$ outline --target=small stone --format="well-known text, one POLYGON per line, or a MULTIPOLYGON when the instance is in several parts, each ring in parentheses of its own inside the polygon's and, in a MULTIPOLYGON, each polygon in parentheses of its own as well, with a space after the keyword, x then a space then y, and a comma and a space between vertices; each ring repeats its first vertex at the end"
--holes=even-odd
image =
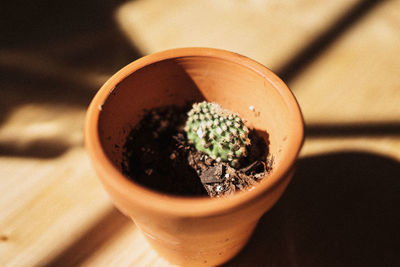
POLYGON ((146 175, 150 176, 153 172, 153 169, 149 168, 151 169, 146 169, 145 171, 146 175))
POLYGON ((212 165, 213 161, 213 159, 209 157, 205 158, 204 164, 205 163, 207 165, 212 165))
POLYGON ((163 120, 161 121, 160 122, 160 127, 165 128, 169 125, 169 122, 167 120, 163 120))
POLYGON ((239 161, 237 159, 233 159, 235 160, 232 160, 231 164, 233 167, 237 167, 239 165, 239 161))
POLYGON ((249 110, 252 111, 256 110, 255 109, 255 107, 251 105, 250 107, 249 105, 249 110))
POLYGON ((215 191, 219 193, 220 192, 222 191, 223 187, 221 185, 217 185, 215 188, 215 191))
POLYGON ((200 174, 200 178, 202 182, 202 183, 207 184, 219 182, 221 182, 221 178, 223 170, 221 165, 218 166, 210 167, 200 174))

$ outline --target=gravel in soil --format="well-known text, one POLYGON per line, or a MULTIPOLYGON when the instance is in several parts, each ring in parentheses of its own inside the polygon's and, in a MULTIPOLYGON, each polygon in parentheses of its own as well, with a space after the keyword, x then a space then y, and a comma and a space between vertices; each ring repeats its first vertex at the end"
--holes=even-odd
POLYGON ((124 174, 137 183, 157 191, 180 196, 204 196, 217 197, 228 196, 242 190, 252 190, 256 184, 267 175, 271 168, 272 160, 267 160, 268 150, 268 145, 254 130, 250 132, 249 137, 252 144, 249 149, 248 157, 242 160, 239 169, 232 168, 227 162, 217 162, 201 152, 196 151, 188 142, 183 128, 187 117, 186 113, 190 109, 189 105, 183 108, 172 106, 163 107, 147 111, 144 117, 128 136, 127 141, 124 147, 122 169, 124 174))

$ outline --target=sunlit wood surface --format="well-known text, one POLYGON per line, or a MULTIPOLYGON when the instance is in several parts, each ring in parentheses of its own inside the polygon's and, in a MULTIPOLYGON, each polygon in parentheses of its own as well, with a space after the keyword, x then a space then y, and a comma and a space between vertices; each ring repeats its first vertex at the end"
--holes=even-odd
POLYGON ((134 224, 115 209, 95 176, 83 147, 83 122, 87 105, 97 89, 111 74, 139 56, 168 48, 187 46, 206 46, 228 49, 254 58, 272 69, 286 81, 296 96, 302 109, 306 125, 306 139, 293 181, 279 203, 263 217, 249 245, 226 266, 400 266, 400 233, 400 1, 341 1, 261 1, 253 0, 231 1, 184 1, 138 0, 117 5, 108 11, 116 20, 111 26, 94 31, 60 37, 33 45, 22 45, 0 49, 0 266, 169 266, 149 246, 134 224))

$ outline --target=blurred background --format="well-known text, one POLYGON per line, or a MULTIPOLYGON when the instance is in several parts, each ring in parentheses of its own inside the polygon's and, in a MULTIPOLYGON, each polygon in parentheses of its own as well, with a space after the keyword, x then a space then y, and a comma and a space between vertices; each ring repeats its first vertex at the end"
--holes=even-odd
POLYGON ((226 266, 365 266, 400 266, 396 253, 399 251, 400 163, 400 0, 342 0, 332 1, 300 0, 296 1, 268 0, 225 0, 221 1, 155 0, 19 1, 3 1, 0 6, 0 266, 74 266, 79 265, 102 266, 168 266, 148 245, 132 223, 115 210, 93 173, 83 147, 83 122, 87 106, 98 89, 113 73, 139 57, 158 51, 176 47, 201 46, 220 48, 237 52, 256 60, 273 70, 287 83, 296 96, 302 109, 306 125, 306 140, 300 156, 297 173, 281 201, 262 218, 254 236, 244 251, 226 266))

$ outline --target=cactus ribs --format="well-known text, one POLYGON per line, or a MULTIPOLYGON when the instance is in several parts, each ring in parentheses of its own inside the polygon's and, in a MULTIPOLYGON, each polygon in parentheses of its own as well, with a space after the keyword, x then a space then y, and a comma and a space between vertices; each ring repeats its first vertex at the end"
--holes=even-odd
POLYGON ((247 147, 252 143, 248 137, 249 131, 240 117, 230 111, 223 108, 217 104, 204 101, 200 103, 194 103, 191 110, 187 113, 188 117, 186 121, 185 129, 189 143, 194 145, 197 150, 205 153, 205 154, 218 162, 223 161, 228 162, 233 167, 240 167, 240 159, 247 156, 247 147))
POLYGON ((194 110, 189 111, 190 105, 183 108, 169 106, 153 109, 146 112, 143 118, 135 128, 129 134, 125 145, 123 155, 122 170, 125 175, 134 181, 154 190, 175 195, 188 196, 197 196, 208 195, 212 197, 219 197, 231 195, 237 191, 252 190, 255 184, 267 174, 271 168, 272 160, 267 160, 268 146, 263 139, 253 130, 249 131, 242 121, 235 115, 225 114, 226 110, 222 109, 215 113, 202 125, 198 119, 201 115, 197 113, 212 107, 219 109, 219 107, 209 105, 210 103, 203 102, 193 106, 194 110), (212 132, 206 133, 207 124, 212 128, 212 132), (228 118, 233 120, 232 124, 228 122, 228 118), (225 149, 232 149, 232 153, 225 149), (220 129, 228 134, 222 133, 220 129), (237 133, 237 137, 233 134, 237 133))

